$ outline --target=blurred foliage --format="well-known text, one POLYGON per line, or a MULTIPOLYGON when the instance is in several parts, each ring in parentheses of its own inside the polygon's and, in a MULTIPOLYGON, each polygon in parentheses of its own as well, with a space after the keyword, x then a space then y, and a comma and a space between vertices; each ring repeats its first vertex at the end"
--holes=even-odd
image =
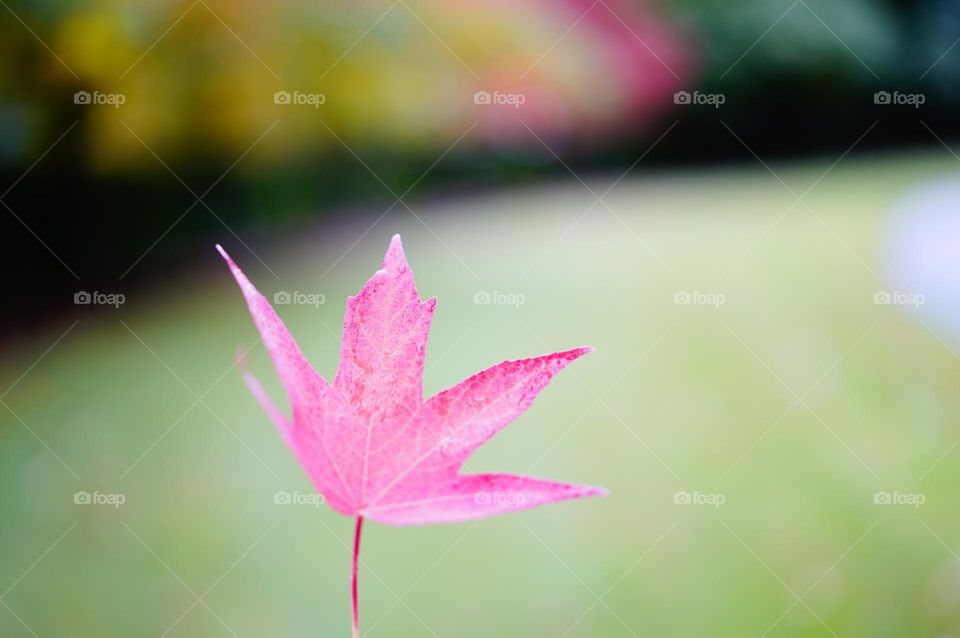
MULTIPOLYGON (((607 9, 592 10, 580 1, 512 3, 505 0, 479 4, 424 0, 371 4, 339 2, 321 4, 296 0, 268 4, 222 0, 183 0, 146 3, 104 0, 100 2, 54 4, 40 36, 57 55, 43 55, 45 85, 30 91, 31 105, 12 95, 11 104, 56 113, 60 108, 85 121, 86 157, 103 171, 156 166, 145 146, 167 159, 213 156, 231 161, 264 136, 249 164, 269 164, 344 143, 351 146, 418 150, 445 148, 477 120, 480 131, 469 142, 507 144, 524 130, 524 123, 546 136, 560 135, 583 140, 618 127, 615 122, 644 116, 671 96, 684 64, 677 42, 659 23, 618 0, 607 9), (126 101, 118 108, 64 105, 67 89, 123 95, 126 101), (524 110, 473 104, 473 94, 481 90, 524 94, 524 110), (275 91, 323 94, 325 101, 317 107, 274 103, 275 91), (656 55, 635 56, 643 41, 656 55)), ((25 27, 8 24, 13 41, 42 47, 25 27)), ((23 89, 26 75, 38 70, 12 65, 7 83, 23 89)), ((26 20, 36 22, 42 9, 26 12, 26 20)))
POLYGON ((876 0, 855 0, 839 3, 822 0, 750 0, 733 4, 716 0, 675 0, 670 4, 678 14, 697 34, 702 50, 702 73, 705 80, 716 86, 722 85, 732 93, 747 91, 777 77, 819 77, 822 81, 861 78, 873 69, 880 75, 888 76, 904 61, 898 57, 900 35, 895 16, 884 3, 876 0))
POLYGON ((729 134, 717 123, 720 118, 751 141, 751 145, 761 156, 836 153, 846 150, 871 124, 880 120, 883 124, 864 141, 866 147, 936 143, 919 119, 927 121, 942 137, 960 132, 954 113, 960 105, 960 52, 954 48, 960 29, 960 4, 943 0, 748 0, 732 3, 715 0, 672 0, 668 5, 676 23, 685 26, 700 66, 694 74, 702 91, 723 92, 728 98, 720 115, 700 109, 684 113, 682 131, 671 143, 692 150, 683 157, 724 158, 729 134), (877 107, 872 96, 877 91, 925 94, 926 102, 922 109, 877 107))
MULTIPOLYGON (((187 169, 208 159, 230 162, 258 142, 240 170, 276 170, 347 145, 407 155, 438 154, 476 121, 479 127, 463 143, 475 153, 495 152, 503 164, 515 164, 516 156, 502 150, 538 148, 527 127, 584 157, 603 157, 660 133, 650 120, 663 112, 677 87, 722 92, 729 97, 723 112, 725 119, 761 131, 771 147, 817 149, 876 116, 869 99, 877 88, 924 91, 934 119, 955 108, 960 98, 960 53, 952 49, 960 21, 960 7, 944 0, 850 0, 747 0, 733 4, 716 0, 671 0, 653 8, 632 0, 612 0, 598 5, 584 0, 470 3, 431 0, 357 5, 345 2, 324 5, 290 0, 266 6, 246 0, 157 0, 147 3, 103 0, 79 3, 52 1, 17 7, 0 18, 0 34, 11 63, 0 72, 0 160, 12 168, 27 166, 72 120, 82 120, 78 159, 99 171, 157 171, 157 163, 144 146, 187 169), (477 107, 471 97, 478 90, 524 93, 523 109, 477 107), (70 97, 79 90, 125 95, 120 109, 77 107, 70 97), (275 91, 322 93, 327 100, 318 108, 274 104, 275 91), (782 127, 783 118, 800 126, 782 127)), ((711 139, 695 144, 707 121, 716 129, 716 114, 692 110, 683 114, 695 133, 677 143, 667 139, 661 154, 691 157, 711 152, 711 139)))
MULTIPOLYGON (((300 0, 263 4, 222 0, 157 0, 147 3, 103 0, 79 3, 51 1, 18 7, 0 19, 0 36, 11 63, 0 72, 0 160, 13 170, 28 165, 72 120, 82 120, 78 160, 100 171, 158 171, 149 149, 189 170, 207 159, 230 162, 257 143, 240 170, 277 170, 347 145, 412 156, 440 153, 475 121, 479 127, 463 143, 475 153, 494 152, 502 164, 516 164, 517 156, 503 149, 538 149, 526 127, 583 157, 602 158, 659 133, 650 120, 662 113, 677 87, 722 92, 729 97, 722 113, 727 120, 762 132, 770 147, 817 149, 877 115, 869 99, 877 88, 924 91, 933 119, 953 110, 960 98, 960 53, 952 49, 960 22, 960 7, 945 0, 850 0, 747 0, 733 4, 716 0, 670 0, 653 9, 632 0, 591 3, 584 0, 466 3, 432 0, 358 5, 340 1, 322 6, 300 0), (524 93, 523 109, 477 107, 471 97, 478 90, 524 93), (74 106, 70 95, 79 90, 125 95, 120 109, 74 106), (319 108, 274 104, 275 91, 324 94, 326 100, 319 108)), ((661 154, 695 157, 713 150, 706 122, 716 127, 716 114, 691 110, 683 114, 694 132, 678 143, 667 139, 661 154)))

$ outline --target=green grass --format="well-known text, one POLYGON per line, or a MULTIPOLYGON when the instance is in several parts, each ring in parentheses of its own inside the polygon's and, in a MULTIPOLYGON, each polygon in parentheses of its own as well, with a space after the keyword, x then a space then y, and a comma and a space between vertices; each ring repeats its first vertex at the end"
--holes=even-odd
MULTIPOLYGON (((567 503, 472 524, 402 529, 368 526, 362 554, 361 615, 369 636, 604 636, 947 636, 960 624, 960 562, 948 547, 960 546, 956 488, 960 483, 960 449, 946 452, 960 437, 960 362, 920 324, 895 307, 873 305, 873 292, 882 287, 884 224, 891 203, 907 186, 957 168, 944 160, 917 155, 840 162, 798 206, 783 185, 761 167, 630 179, 574 224, 594 200, 579 183, 559 183, 506 194, 413 204, 429 229, 398 208, 321 278, 373 219, 334 224, 253 246, 279 279, 225 235, 233 256, 268 297, 277 290, 321 292, 328 301, 320 307, 286 306, 280 312, 317 368, 329 377, 335 368, 343 300, 376 269, 390 234, 401 231, 422 294, 440 298, 428 351, 427 392, 432 393, 493 362, 588 343, 598 350, 558 377, 529 411, 470 460, 469 469, 514 471, 607 486, 610 498, 567 503), (527 300, 520 308, 474 305, 476 290, 521 293, 527 300), (879 490, 924 494, 921 508, 876 506, 872 495, 879 490), (673 494, 683 490, 725 495, 721 508, 676 505, 673 494), (675 305, 673 295, 681 290, 721 293, 721 307, 675 305)), ((0 408, 0 602, 0 635, 13 636, 36 636, 158 636, 207 636, 348 636, 348 579, 352 522, 327 509, 274 505, 277 490, 311 492, 309 483, 231 367, 234 349, 257 339, 240 294, 211 247, 191 276, 172 275, 165 288, 130 295, 126 307, 91 311, 2 399, 20 420, 0 408), (118 509, 73 504, 76 490, 124 493, 127 502, 118 509)), ((0 387, 7 388, 68 328, 72 319, 5 352, 0 387)), ((772 167, 793 191, 802 192, 828 168, 829 163, 772 167)), ((279 400, 280 388, 259 343, 250 364, 279 400)), ((590 183, 600 193, 610 179, 590 183)))

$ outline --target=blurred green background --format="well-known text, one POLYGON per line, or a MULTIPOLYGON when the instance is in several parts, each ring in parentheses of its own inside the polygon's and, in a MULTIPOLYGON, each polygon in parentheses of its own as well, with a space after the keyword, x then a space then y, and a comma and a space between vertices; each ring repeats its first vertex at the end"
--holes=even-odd
MULTIPOLYGON (((491 363, 589 343, 597 350, 559 375, 527 413, 470 459, 468 471, 509 471, 605 486, 612 494, 463 525, 396 529, 369 524, 362 549, 361 617, 364 636, 824 636, 960 636, 960 527, 953 488, 959 481, 958 314, 942 310, 960 284, 960 228, 935 224, 910 195, 937 183, 956 189, 960 7, 950 2, 709 1, 513 3, 397 2, 363 6, 203 1, 2 4, 0 41, 9 61, 0 72, 0 234, 6 295, 0 345, 0 636, 348 636, 349 562, 353 522, 307 502, 313 489, 232 366, 236 349, 250 347, 251 366, 280 405, 287 404, 239 293, 212 244, 222 242, 264 294, 321 301, 277 306, 316 369, 330 377, 336 366, 344 301, 377 269, 390 236, 399 231, 422 295, 440 299, 428 350, 426 392, 432 395, 491 363), (524 96, 520 106, 474 103, 476 91, 524 96), (324 96, 319 105, 275 103, 275 92, 324 96), (926 282, 903 275, 904 257, 927 260, 926 282), (122 105, 77 103, 76 92, 122 97, 122 105), (923 97, 922 106, 877 101, 876 92, 923 97), (724 99, 720 105, 683 103, 676 92, 724 99), (915 308, 896 295, 924 295, 915 308)), ((924 199, 946 220, 956 219, 960 195, 924 199)))

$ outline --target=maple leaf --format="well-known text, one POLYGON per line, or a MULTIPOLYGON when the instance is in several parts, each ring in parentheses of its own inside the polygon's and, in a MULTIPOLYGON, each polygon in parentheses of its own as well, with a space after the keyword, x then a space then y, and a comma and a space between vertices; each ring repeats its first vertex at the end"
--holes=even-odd
POLYGON ((586 347, 497 364, 424 401, 422 383, 426 344, 437 299, 421 301, 398 235, 393 237, 382 266, 346 304, 340 363, 332 384, 313 369, 272 307, 218 244, 244 295, 253 318, 290 400, 293 415, 289 419, 271 400, 257 379, 244 370, 246 383, 328 503, 337 512, 357 519, 354 559, 355 574, 360 531, 364 518, 388 525, 450 523, 481 518, 573 498, 606 494, 604 489, 509 474, 460 474, 460 467, 476 449, 525 411, 558 371, 593 349, 586 347))

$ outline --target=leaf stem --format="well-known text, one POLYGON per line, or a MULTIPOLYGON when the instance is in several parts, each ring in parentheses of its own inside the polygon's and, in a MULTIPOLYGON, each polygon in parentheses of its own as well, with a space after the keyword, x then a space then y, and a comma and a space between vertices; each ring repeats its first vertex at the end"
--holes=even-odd
POLYGON ((353 554, 351 586, 352 598, 352 620, 353 638, 359 638, 360 634, 359 627, 358 577, 359 556, 361 536, 363 523, 363 516, 358 516, 356 520, 353 554))

